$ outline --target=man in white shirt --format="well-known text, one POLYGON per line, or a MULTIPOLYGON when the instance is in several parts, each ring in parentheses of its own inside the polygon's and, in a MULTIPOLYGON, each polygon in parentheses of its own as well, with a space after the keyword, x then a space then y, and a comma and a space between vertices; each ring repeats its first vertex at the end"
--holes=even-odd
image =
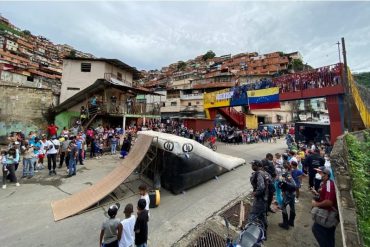
POLYGON ((133 206, 130 202, 129 204, 127 204, 124 210, 125 217, 126 218, 121 221, 122 229, 122 233, 121 238, 119 243, 119 247, 133 247, 135 238, 134 228, 136 220, 136 217, 132 214, 133 212, 133 206))
POLYGON ((49 175, 55 174, 56 176, 56 170, 55 172, 56 166, 56 158, 58 151, 60 147, 60 143, 59 140, 57 140, 56 136, 52 136, 50 140, 47 141, 45 146, 48 163, 49 175), (51 162, 53 162, 53 169, 51 169, 51 162))

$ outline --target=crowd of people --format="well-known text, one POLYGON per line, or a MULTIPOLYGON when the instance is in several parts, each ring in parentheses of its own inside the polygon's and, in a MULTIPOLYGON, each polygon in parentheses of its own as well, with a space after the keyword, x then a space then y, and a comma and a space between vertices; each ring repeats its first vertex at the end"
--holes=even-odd
POLYGON ((316 212, 322 212, 314 214, 314 223, 312 227, 312 231, 314 236, 321 247, 335 247, 335 229, 338 222, 334 217, 332 220, 324 219, 325 215, 333 215, 337 218, 337 205, 335 191, 333 171, 332 172, 329 156, 330 150, 325 146, 318 143, 296 144, 293 139, 292 143, 284 154, 277 153, 274 155, 268 152, 263 160, 255 160, 251 163, 253 172, 250 179, 253 190, 254 201, 249 216, 249 221, 258 221, 263 228, 265 233, 265 239, 268 239, 266 234, 268 223, 267 218, 268 212, 272 213, 276 213, 276 208, 282 212, 282 222, 278 224, 282 229, 287 230, 295 226, 296 211, 295 210, 295 204, 300 202, 300 191, 302 188, 302 179, 308 176, 308 189, 311 191, 314 198, 311 203, 316 212))
POLYGON ((22 170, 22 178, 32 178, 36 173, 45 169, 45 160, 47 163, 48 174, 51 176, 57 174, 57 168, 60 169, 66 166, 68 177, 75 176, 77 171, 77 164, 84 166, 84 160, 88 158, 93 158, 100 159, 105 152, 115 155, 121 144, 120 153, 122 159, 128 154, 131 147, 132 137, 131 131, 127 131, 125 135, 123 135, 122 127, 110 128, 99 125, 96 129, 88 128, 85 132, 78 121, 72 128, 68 129, 64 127, 62 130, 52 123, 47 128, 44 132, 38 133, 32 131, 26 136, 22 131, 10 133, 9 139, 9 146, 1 150, 0 160, 1 160, 3 176, 2 183, 2 188, 6 189, 8 180, 16 184, 16 186, 20 186, 16 174, 20 163, 23 165, 22 170))
POLYGON ((279 87, 281 92, 292 92, 297 91, 314 88, 320 88, 333 86, 337 85, 341 83, 341 73, 342 69, 341 64, 338 64, 330 66, 322 67, 320 68, 282 76, 273 78, 273 85, 279 87))

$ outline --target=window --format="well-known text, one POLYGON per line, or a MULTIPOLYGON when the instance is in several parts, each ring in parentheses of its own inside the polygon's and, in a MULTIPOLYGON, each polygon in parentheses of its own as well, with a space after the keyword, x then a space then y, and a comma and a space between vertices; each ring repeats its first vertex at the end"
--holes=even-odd
POLYGON ((118 72, 117 73, 117 79, 121 81, 122 81, 122 73, 118 72))
POLYGON ((191 102, 188 102, 188 106, 191 106, 191 102))
POLYGON ((81 63, 81 72, 91 72, 91 63, 81 63))
POLYGON ((79 91, 81 89, 79 88, 71 87, 67 87, 67 90, 75 91, 79 91))
POLYGON ((196 101, 196 104, 199 105, 201 103, 198 101, 196 101))
POLYGON ((27 76, 27 81, 33 82, 34 81, 34 77, 32 76, 27 76))
POLYGON ((177 106, 177 102, 171 102, 171 106, 177 106))

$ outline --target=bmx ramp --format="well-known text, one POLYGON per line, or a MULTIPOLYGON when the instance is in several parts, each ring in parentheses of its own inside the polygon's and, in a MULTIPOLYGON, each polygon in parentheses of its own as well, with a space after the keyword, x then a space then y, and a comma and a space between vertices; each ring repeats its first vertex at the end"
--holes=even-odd
POLYGON ((126 158, 122 160, 121 164, 117 167, 101 180, 92 186, 85 189, 66 198, 56 201, 52 201, 51 204, 53 211, 55 221, 61 220, 76 214, 90 207, 108 195, 127 179, 130 174, 138 167, 145 156, 151 145, 153 137, 145 135, 139 135, 133 147, 126 158))

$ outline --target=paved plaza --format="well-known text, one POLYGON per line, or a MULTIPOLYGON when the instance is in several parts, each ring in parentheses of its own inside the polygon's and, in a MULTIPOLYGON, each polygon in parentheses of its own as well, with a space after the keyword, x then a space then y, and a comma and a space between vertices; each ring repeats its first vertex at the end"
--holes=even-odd
MULTIPOLYGON (((12 183, 6 190, 0 190, 0 241, 2 247, 11 246, 97 246, 101 224, 105 218, 107 206, 99 207, 55 223, 50 205, 51 201, 63 198, 97 182, 117 166, 121 160, 116 156, 107 155, 100 160, 87 160, 85 166, 80 166, 77 176, 65 179, 66 169, 58 170, 59 174, 55 177, 49 177, 45 170, 34 179, 29 180, 25 179, 20 180, 21 186, 16 188, 12 183)), ((232 145, 218 144, 218 152, 246 159, 247 164, 178 195, 174 195, 165 190, 161 190, 161 203, 159 207, 150 210, 151 215, 149 225, 149 247, 161 247, 170 246, 175 243, 185 234, 211 216, 234 199, 250 192, 251 188, 249 180, 251 169, 248 163, 254 159, 262 159, 267 152, 275 153, 283 151, 286 146, 284 140, 280 139, 277 144, 267 143, 262 143, 246 145, 232 145)), ((123 199, 119 201, 123 206, 131 201, 135 206, 138 199, 137 190, 138 185, 143 182, 133 173, 125 184, 121 185, 119 190, 123 199)), ((124 216, 122 207, 117 217, 121 218, 124 216)))

